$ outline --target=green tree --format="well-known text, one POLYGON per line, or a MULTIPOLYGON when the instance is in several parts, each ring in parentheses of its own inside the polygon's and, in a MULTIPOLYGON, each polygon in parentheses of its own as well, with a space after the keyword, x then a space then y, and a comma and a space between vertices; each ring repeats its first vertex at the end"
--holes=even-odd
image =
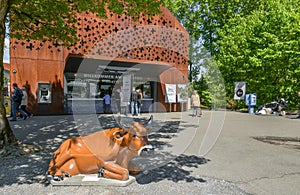
POLYGON ((218 40, 220 40, 219 36, 216 32, 224 26, 229 20, 237 15, 247 15, 251 14, 253 10, 257 9, 257 8, 261 1, 229 0, 223 1, 225 0, 166 0, 168 7, 172 12, 188 31, 190 36, 195 39, 202 42, 203 45, 210 53, 213 57, 218 51, 218 40))
POLYGON ((220 107, 224 107, 225 93, 222 77, 212 57, 218 50, 216 45, 218 38, 216 33, 217 29, 221 28, 229 18, 233 17, 235 13, 244 11, 247 4, 247 2, 232 0, 225 1, 217 0, 168 0, 167 5, 172 12, 183 25, 189 33, 190 37, 189 53, 189 74, 190 80, 193 84, 194 88, 200 91, 203 100, 207 106, 220 107))
POLYGON ((17 140, 12 131, 7 120, 4 106, 3 85, 4 70, 3 61, 3 56, 4 42, 6 29, 5 22, 9 22, 11 32, 9 36, 21 39, 30 39, 48 41, 62 45, 69 46, 73 44, 77 41, 76 32, 77 13, 88 11, 96 14, 100 17, 106 17, 106 8, 111 11, 118 14, 122 14, 126 11, 126 14, 135 18, 139 17, 142 13, 148 15, 152 15, 160 12, 160 6, 163 2, 162 1, 134 0, 120 1, 116 0, 35 0, 30 1, 24 0, 0 0, 0 82, 0 147, 1 149, 4 145, 17 143, 17 140))
POLYGON ((290 106, 294 109, 296 105, 297 91, 299 91, 300 65, 300 42, 299 38, 300 32, 300 13, 299 0, 290 1, 276 0, 268 0, 258 6, 256 11, 253 11, 251 15, 244 16, 242 15, 237 15, 226 23, 224 27, 218 31, 218 35, 221 39, 218 43, 220 46, 220 51, 216 58, 226 84, 226 90, 228 95, 233 97, 233 83, 237 81, 246 81, 247 85, 247 93, 256 93, 258 98, 258 103, 260 104, 275 100, 282 97, 289 98, 290 106))

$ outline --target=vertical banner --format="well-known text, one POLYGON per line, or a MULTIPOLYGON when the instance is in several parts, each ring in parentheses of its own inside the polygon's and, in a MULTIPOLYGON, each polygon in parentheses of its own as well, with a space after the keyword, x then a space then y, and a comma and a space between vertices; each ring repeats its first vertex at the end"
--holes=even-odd
POLYGON ((122 76, 123 78, 123 86, 122 90, 123 96, 123 102, 130 102, 131 86, 132 82, 132 78, 130 74, 126 74, 122 76))
POLYGON ((234 90, 234 100, 243 100, 245 99, 246 87, 246 82, 235 82, 234 85, 235 85, 234 90))
POLYGON ((166 90, 166 97, 165 102, 168 103, 176 103, 176 84, 165 84, 166 90))
POLYGON ((177 99, 179 103, 183 103, 188 101, 188 94, 186 84, 178 84, 178 86, 177 99))

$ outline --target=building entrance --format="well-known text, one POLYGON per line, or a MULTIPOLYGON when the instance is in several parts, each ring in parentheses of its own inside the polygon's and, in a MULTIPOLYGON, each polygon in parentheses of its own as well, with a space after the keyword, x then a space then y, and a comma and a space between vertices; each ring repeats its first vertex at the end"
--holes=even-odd
MULTIPOLYGON (((77 113, 104 113, 108 111, 105 108, 105 104, 104 97, 107 93, 110 97, 110 106, 109 113, 119 113, 128 114, 130 110, 129 108, 130 96, 132 88, 140 89, 142 93, 142 103, 141 112, 151 112, 153 102, 157 101, 157 82, 149 77, 144 76, 139 74, 139 68, 133 68, 134 64, 127 63, 121 62, 123 63, 114 62, 108 65, 99 60, 96 66, 95 62, 89 63, 85 62, 84 65, 89 67, 83 69, 83 64, 79 65, 76 63, 67 63, 64 73, 65 83, 65 92, 66 111, 68 114, 77 113)), ((71 60, 74 62, 77 60, 71 60)))

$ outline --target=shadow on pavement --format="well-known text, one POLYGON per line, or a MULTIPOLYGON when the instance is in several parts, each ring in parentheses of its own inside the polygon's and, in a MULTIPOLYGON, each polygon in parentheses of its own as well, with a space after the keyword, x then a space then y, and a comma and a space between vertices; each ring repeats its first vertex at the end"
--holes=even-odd
MULTIPOLYGON (((17 156, 14 154, 0 158, 0 187, 2 186, 16 184, 27 184, 40 183, 45 185, 49 185, 45 177, 52 154, 60 145, 66 139, 79 136, 77 128, 81 125, 85 125, 76 123, 72 115, 63 115, 59 116, 35 116, 29 119, 11 123, 11 126, 17 138, 24 143, 38 145, 43 148, 40 152, 33 153, 25 155, 17 156)), ((165 179, 170 180, 175 182, 180 181, 192 182, 193 181, 205 182, 205 180, 191 176, 191 172, 184 169, 184 167, 197 167, 209 161, 207 159, 195 156, 179 155, 181 156, 176 156, 170 161, 161 166, 151 170, 147 173, 139 174, 143 177, 137 177, 137 182, 140 184, 147 184, 147 183, 160 181, 165 179)), ((167 141, 156 141, 161 137, 165 140, 172 139, 180 131, 185 129, 179 129, 178 121, 167 122, 167 125, 153 124, 152 129, 156 125, 161 126, 159 130, 150 135, 151 142, 158 148, 169 143, 167 141)), ((104 129, 107 128, 116 127, 117 124, 114 118, 110 116, 100 116, 98 117, 101 125, 104 129)), ((143 121, 148 119, 133 119, 143 121)))
POLYGON ((139 174, 136 178, 138 183, 141 184, 147 184, 153 182, 158 182, 164 180, 169 180, 175 182, 183 181, 188 182, 198 181, 199 182, 206 182, 206 180, 192 176, 191 175, 191 171, 188 171, 183 168, 186 167, 193 167, 197 168, 199 166, 208 162, 210 160, 192 155, 188 156, 189 155, 181 155, 176 158, 167 164, 163 166, 147 171, 149 172, 139 174))

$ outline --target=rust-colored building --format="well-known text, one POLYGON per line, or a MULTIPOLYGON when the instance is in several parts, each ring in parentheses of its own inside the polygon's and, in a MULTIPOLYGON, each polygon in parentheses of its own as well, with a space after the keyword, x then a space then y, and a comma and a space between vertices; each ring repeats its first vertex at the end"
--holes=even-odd
POLYGON ((77 35, 80 40, 74 47, 68 48, 37 40, 10 40, 10 84, 16 82, 20 86, 26 86, 29 99, 28 109, 35 114, 44 115, 80 112, 84 113, 95 112, 99 113, 103 112, 102 91, 110 91, 114 100, 120 90, 125 90, 124 94, 128 100, 131 88, 134 86, 142 89, 144 97, 143 108, 145 112, 151 107, 152 111, 163 111, 160 106, 152 107, 153 103, 159 103, 168 110, 177 111, 181 108, 178 103, 168 104, 165 100, 166 93, 165 84, 186 84, 188 73, 188 34, 168 9, 163 7, 161 14, 152 17, 144 16, 137 21, 125 15, 120 16, 110 12, 107 19, 98 18, 95 14, 88 13, 78 14, 77 35))

